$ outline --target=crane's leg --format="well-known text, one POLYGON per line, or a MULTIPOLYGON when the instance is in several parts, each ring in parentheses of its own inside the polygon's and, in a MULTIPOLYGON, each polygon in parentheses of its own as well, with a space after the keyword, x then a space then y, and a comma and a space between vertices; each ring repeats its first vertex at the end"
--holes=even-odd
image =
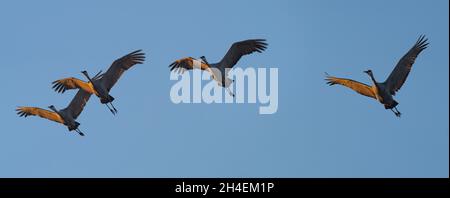
POLYGON ((398 117, 402 116, 401 115, 401 114, 395 106, 394 109, 391 109, 392 112, 398 117), (394 110, 395 109, 395 112, 394 110))
POLYGON ((399 118, 401 116, 401 112, 399 112, 399 110, 395 107, 394 107, 397 112, 396 116, 397 115, 399 118))
POLYGON ((110 103, 112 107, 115 112, 116 114, 117 112, 117 110, 114 106, 112 102, 110 102, 110 103))
POLYGON ((109 107, 108 103, 105 103, 105 104, 109 110, 110 110, 113 115, 115 115, 115 112, 109 107))
POLYGON ((397 111, 396 113, 393 109, 389 109, 396 115, 397 115, 397 111))
POLYGON ((229 94, 234 97, 235 97, 235 95, 229 88, 228 86, 226 89, 229 94))
POLYGON ((83 134, 80 129, 77 128, 77 129, 74 130, 81 136, 84 136, 84 132, 83 134))

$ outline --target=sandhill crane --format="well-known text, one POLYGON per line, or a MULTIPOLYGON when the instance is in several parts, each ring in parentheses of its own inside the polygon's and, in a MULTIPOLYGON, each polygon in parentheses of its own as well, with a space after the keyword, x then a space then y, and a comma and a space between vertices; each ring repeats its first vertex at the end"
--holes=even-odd
POLYGON ((52 111, 47 110, 35 107, 19 107, 16 109, 17 113, 20 117, 35 116, 39 116, 50 120, 56 122, 63 124, 68 127, 68 130, 71 131, 75 130, 79 135, 84 136, 84 135, 79 128, 80 123, 75 121, 83 110, 91 95, 92 94, 80 89, 67 107, 61 110, 57 110, 53 105, 49 106, 52 111))
POLYGON ((112 103, 115 99, 109 93, 111 89, 115 84, 124 72, 129 69, 133 66, 137 64, 142 64, 145 59, 145 54, 141 52, 143 50, 137 50, 126 55, 114 61, 107 71, 100 75, 101 71, 92 80, 86 71, 82 71, 82 73, 88 80, 87 82, 73 77, 66 78, 58 80, 52 82, 54 90, 60 93, 64 93, 67 89, 82 89, 89 93, 94 94, 99 98, 101 103, 106 105, 113 114, 117 114, 117 110, 112 103), (108 106, 108 103, 111 104, 111 107, 108 106))
POLYGON ((416 59, 420 52, 427 48, 428 44, 427 40, 424 35, 421 35, 415 44, 400 60, 385 82, 380 83, 376 81, 371 70, 363 71, 368 74, 372 82, 372 86, 367 85, 350 79, 340 78, 335 77, 326 75, 327 84, 332 85, 339 84, 347 87, 363 95, 373 98, 377 100, 384 105, 385 109, 390 109, 399 118, 401 114, 396 107, 399 103, 392 98, 400 89, 404 83, 416 59))
MULTIPOLYGON (((199 69, 208 71, 211 75, 214 80, 218 82, 219 85, 227 89, 228 93, 233 96, 234 96, 229 87, 233 80, 227 78, 228 73, 227 72, 239 61, 242 56, 257 52, 261 53, 267 48, 267 44, 265 39, 251 39, 233 43, 229 50, 219 63, 209 64, 205 57, 203 56, 200 57, 202 61, 199 69)), ((182 73, 186 70, 190 70, 194 69, 194 61, 195 59, 191 57, 188 57, 177 60, 169 65, 171 71, 182 73)))

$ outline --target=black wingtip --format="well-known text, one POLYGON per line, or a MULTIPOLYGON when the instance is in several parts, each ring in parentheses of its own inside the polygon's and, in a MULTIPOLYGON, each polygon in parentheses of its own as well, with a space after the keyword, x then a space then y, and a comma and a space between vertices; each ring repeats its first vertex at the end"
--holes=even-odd
POLYGON ((428 41, 428 37, 427 39, 426 37, 423 33, 421 36, 420 34, 418 41, 417 39, 417 44, 426 43, 428 41))
POLYGON ((142 52, 142 49, 137 49, 139 50, 136 50, 130 53, 130 54, 134 54, 142 52))
POLYGON ((253 41, 260 42, 265 42, 267 40, 265 39, 252 39, 253 41))
POLYGON ((332 76, 331 76, 326 72, 324 72, 325 76, 325 79, 324 79, 329 86, 335 85, 336 83, 332 81, 332 76))
POLYGON ((332 79, 324 79, 328 82, 325 83, 328 84, 330 86, 337 84, 336 83, 332 81, 330 80, 332 79))
POLYGON ((427 37, 423 34, 421 35, 420 35, 415 45, 418 49, 419 47, 420 52, 421 51, 427 48, 429 44, 428 42, 428 38, 425 38, 427 37))

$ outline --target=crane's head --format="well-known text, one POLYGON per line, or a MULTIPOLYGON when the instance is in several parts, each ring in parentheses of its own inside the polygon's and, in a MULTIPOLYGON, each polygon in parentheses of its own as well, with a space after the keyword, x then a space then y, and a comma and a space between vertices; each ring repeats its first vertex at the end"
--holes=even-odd
POLYGON ((80 72, 84 74, 87 75, 88 74, 86 70, 80 72))
POLYGON ((369 70, 363 72, 369 74, 367 75, 372 75, 372 73, 373 75, 372 70, 369 69, 369 70))

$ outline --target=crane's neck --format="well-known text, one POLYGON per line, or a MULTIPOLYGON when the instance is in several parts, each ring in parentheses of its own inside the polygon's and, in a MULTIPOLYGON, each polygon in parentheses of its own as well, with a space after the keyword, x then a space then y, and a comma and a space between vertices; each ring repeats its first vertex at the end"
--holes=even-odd
POLYGON ((83 72, 82 72, 84 76, 85 74, 85 76, 89 81, 90 82, 93 84, 94 84, 92 80, 88 74, 87 72, 83 72))
POLYGON ((96 84, 94 84, 93 80, 92 80, 86 71, 82 72, 86 77, 92 85, 95 91, 98 93, 98 90, 96 84))
MULTIPOLYGON (((83 71, 82 73, 84 74, 89 81, 91 83, 92 87, 93 88, 95 92, 94 92, 97 96, 102 97, 100 96, 105 95, 105 92, 101 90, 105 90, 103 89, 98 89, 101 87, 100 83, 97 82, 97 84, 95 83, 94 82, 90 77, 87 72, 88 71, 83 71)), ((99 74, 96 75, 95 79, 98 80, 98 76, 101 72, 100 70, 99 74)))
POLYGON ((60 114, 59 113, 59 111, 52 105, 48 107, 50 108, 50 109, 56 113, 60 114))
POLYGON ((368 73, 369 76, 372 82, 375 86, 377 86, 377 82, 374 77, 373 74, 374 73, 368 73))

